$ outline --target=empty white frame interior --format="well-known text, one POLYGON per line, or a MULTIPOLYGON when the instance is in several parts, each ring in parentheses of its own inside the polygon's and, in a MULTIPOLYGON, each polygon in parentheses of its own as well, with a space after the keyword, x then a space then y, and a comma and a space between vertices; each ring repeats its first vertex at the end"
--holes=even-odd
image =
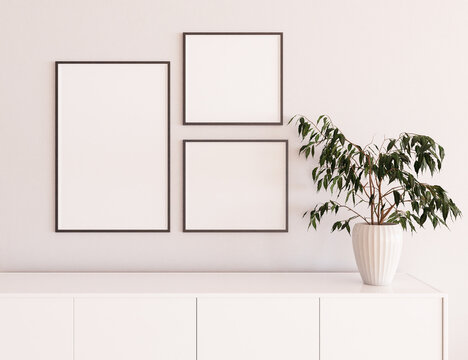
POLYGON ((281 66, 281 34, 202 34, 186 33, 185 38, 185 123, 266 123, 281 123, 281 66))
POLYGON ((184 148, 184 231, 287 231, 287 140, 267 141, 233 140, 229 141, 217 140, 185 140, 184 148))
POLYGON ((168 194, 168 133, 169 119, 168 94, 169 63, 57 63, 57 230, 167 231, 169 227, 168 194))

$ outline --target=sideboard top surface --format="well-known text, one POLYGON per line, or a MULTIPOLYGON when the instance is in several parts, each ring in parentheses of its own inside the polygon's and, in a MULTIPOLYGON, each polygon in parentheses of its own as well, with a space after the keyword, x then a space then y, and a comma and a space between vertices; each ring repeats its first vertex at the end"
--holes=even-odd
POLYGON ((306 296, 321 296, 325 295, 348 296, 370 295, 383 296, 444 296, 439 291, 408 274, 397 274, 392 286, 369 286, 363 284, 358 273, 267 272, 197 273, 154 273, 150 272, 132 273, 112 273, 108 272, 94 273, 39 273, 12 272, 10 273, 0 273, 0 296, 25 295, 91 296, 111 294, 113 295, 180 296, 270 295, 279 296, 297 295, 306 296))

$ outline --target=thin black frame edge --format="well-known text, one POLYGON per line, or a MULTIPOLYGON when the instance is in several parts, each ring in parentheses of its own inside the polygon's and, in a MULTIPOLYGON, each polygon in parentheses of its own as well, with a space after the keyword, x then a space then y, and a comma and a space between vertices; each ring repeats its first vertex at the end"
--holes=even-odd
POLYGON ((171 168, 170 164, 171 158, 171 98, 171 89, 170 85, 171 79, 171 61, 55 61, 55 233, 65 233, 69 232, 84 233, 136 233, 140 232, 167 233, 171 231, 171 200, 171 188, 170 184, 171 178, 171 168), (58 215, 59 211, 58 206, 58 67, 62 64, 163 64, 167 65, 167 136, 167 149, 168 153, 167 158, 167 191, 167 229, 59 229, 58 222, 58 215))
POLYGON ((202 125, 203 126, 278 126, 284 126, 284 98, 283 94, 284 80, 284 74, 283 67, 284 69, 283 54, 283 32, 183 32, 183 103, 183 125, 192 126, 202 125), (186 35, 273 35, 280 36, 280 122, 187 122, 186 119, 186 35))
POLYGON ((183 195, 182 199, 183 203, 183 232, 186 233, 259 233, 285 233, 289 232, 289 139, 184 139, 182 142, 183 167, 182 172, 183 195), (285 181, 286 190, 285 197, 285 229, 206 229, 195 229, 191 230, 186 228, 186 144, 190 142, 270 142, 285 143, 285 181))

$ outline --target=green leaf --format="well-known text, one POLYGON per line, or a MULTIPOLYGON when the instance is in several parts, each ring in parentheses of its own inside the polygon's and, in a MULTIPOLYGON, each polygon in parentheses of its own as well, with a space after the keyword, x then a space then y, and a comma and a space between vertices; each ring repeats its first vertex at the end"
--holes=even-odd
POLYGON ((316 167, 316 169, 315 167, 312 171, 312 178, 315 182, 317 178, 317 170, 320 169, 316 167))
POLYGON ((350 228, 349 222, 346 222, 345 227, 349 235, 351 233, 350 228))
POLYGON ((343 146, 345 142, 345 138, 341 133, 338 137, 341 144, 343 146))
POLYGON ((341 226, 341 221, 338 221, 333 224, 331 232, 335 231, 336 230, 340 230, 341 226))
POLYGON ((397 191, 393 191, 394 201, 397 208, 400 203, 401 199, 401 194, 397 191))
POLYGON ((419 225, 422 226, 423 226, 427 218, 427 216, 425 212, 424 212, 419 219, 419 225))
POLYGON ((438 147, 439 151, 440 160, 442 161, 444 159, 445 155, 445 151, 443 147, 439 145, 438 147))

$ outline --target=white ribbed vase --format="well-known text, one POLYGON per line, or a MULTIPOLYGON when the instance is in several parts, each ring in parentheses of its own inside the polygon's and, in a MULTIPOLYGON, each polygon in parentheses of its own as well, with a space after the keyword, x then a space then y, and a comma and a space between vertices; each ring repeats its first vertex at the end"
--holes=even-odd
POLYGON ((385 225, 371 225, 363 223, 359 223, 354 225, 352 232, 352 238, 354 254, 358 268, 364 283, 370 285, 389 285, 393 280, 399 263, 402 247, 403 230, 400 225, 395 225, 391 224, 385 225))

